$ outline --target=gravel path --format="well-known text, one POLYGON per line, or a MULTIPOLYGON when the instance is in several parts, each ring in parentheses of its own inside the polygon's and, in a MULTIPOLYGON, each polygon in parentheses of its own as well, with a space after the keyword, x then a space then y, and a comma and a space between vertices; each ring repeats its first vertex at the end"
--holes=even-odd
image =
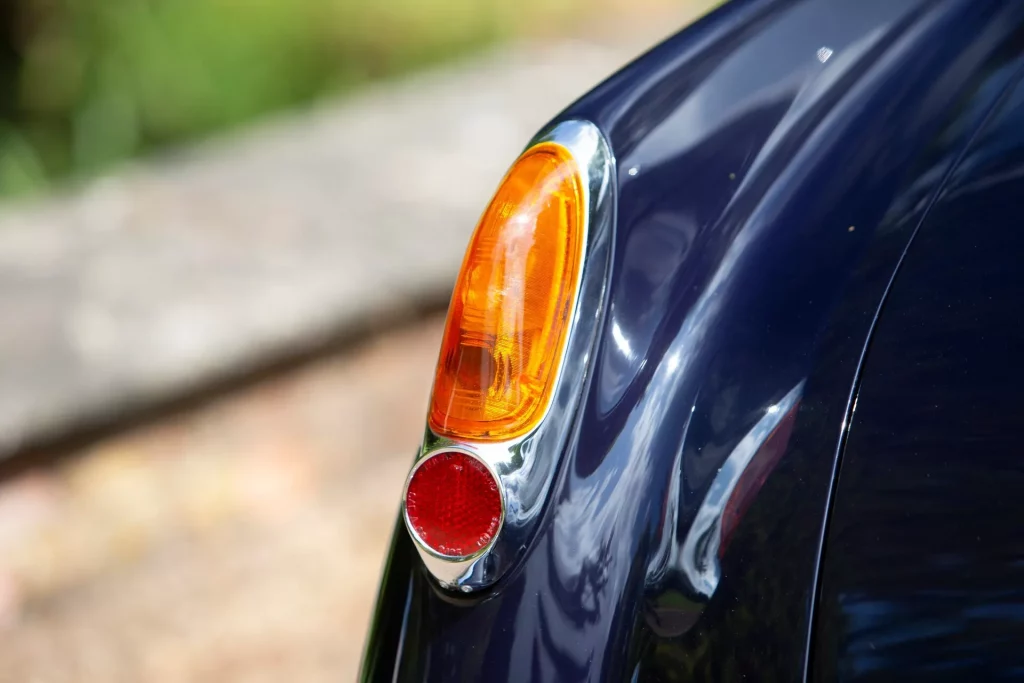
POLYGON ((0 683, 145 682, 224 683, 234 681, 344 681, 354 679, 379 577, 381 560, 395 520, 401 487, 421 435, 442 323, 438 318, 376 341, 345 356, 329 359, 216 401, 193 412, 98 443, 54 471, 30 473, 0 489, 0 683))

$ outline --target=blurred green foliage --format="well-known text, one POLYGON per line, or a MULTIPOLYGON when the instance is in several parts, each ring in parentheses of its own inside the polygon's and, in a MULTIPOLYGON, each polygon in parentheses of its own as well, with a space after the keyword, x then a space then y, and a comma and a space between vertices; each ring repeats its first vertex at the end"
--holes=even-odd
POLYGON ((5 0, 0 7, 0 195, 21 194, 45 187, 55 180, 81 176, 137 154, 205 134, 372 80, 396 74, 522 31, 527 27, 562 21, 581 0, 235 0, 5 0))

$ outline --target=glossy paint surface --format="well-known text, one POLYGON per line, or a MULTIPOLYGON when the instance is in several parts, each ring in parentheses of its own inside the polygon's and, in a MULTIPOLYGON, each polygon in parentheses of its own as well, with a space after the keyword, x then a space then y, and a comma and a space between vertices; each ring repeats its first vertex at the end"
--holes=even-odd
POLYGON ((1024 232, 1021 228, 1024 187, 1024 87, 1018 86, 986 129, 922 227, 895 280, 869 350, 839 480, 827 543, 814 662, 815 680, 1005 680, 1024 676, 1024 457, 1020 445, 1024 419, 1024 267, 1024 232))
POLYGON ((1018 51, 1013 37, 1024 19, 1024 4, 982 1, 764 0, 730 4, 634 62, 561 115, 594 121, 609 138, 618 162, 618 210, 612 271, 601 337, 547 508, 519 563, 493 588, 469 599, 448 595, 427 578, 403 532, 396 535, 365 662, 364 679, 408 681, 554 681, 799 680, 804 676, 823 532, 838 450, 859 364, 880 303, 898 263, 943 182, 996 101, 1016 78, 1018 51))

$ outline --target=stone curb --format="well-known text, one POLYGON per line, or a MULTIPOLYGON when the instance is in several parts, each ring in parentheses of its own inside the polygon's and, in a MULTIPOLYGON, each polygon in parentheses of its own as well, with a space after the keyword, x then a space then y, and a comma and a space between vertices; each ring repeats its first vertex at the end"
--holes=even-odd
POLYGON ((426 302, 442 302, 457 269, 469 233, 500 176, 535 131, 569 102, 654 42, 649 32, 612 40, 512 46, 391 84, 165 158, 128 168, 67 195, 32 205, 5 207, 0 221, 0 458, 93 422, 108 422, 264 364, 271 359, 426 302))

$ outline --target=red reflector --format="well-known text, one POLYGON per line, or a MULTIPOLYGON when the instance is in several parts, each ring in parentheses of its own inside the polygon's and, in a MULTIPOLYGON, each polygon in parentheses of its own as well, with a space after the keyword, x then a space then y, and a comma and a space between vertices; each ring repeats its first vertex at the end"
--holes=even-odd
POLYGON ((414 472, 406 492, 406 513, 409 524, 424 544, 436 553, 453 558, 470 556, 485 548, 494 538, 498 531, 502 515, 501 497, 496 480, 484 465, 474 457, 458 452, 444 452, 426 459, 414 472))

